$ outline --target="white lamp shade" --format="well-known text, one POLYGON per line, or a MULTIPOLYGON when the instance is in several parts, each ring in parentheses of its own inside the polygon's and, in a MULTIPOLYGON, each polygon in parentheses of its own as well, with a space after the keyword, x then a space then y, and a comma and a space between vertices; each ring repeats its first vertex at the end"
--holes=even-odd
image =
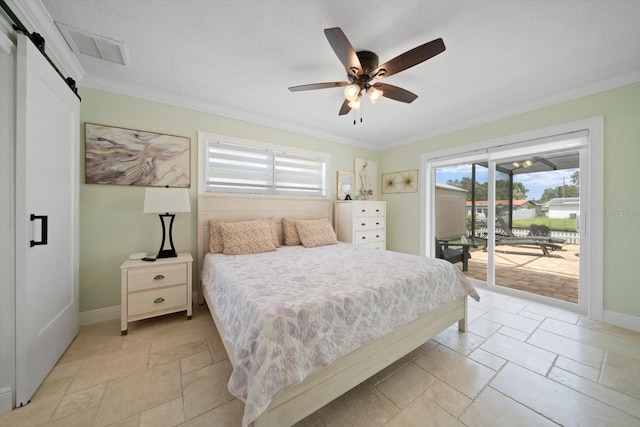
POLYGON ((190 204, 188 190, 183 188, 159 188, 146 188, 143 212, 146 213, 159 213, 182 212, 190 212, 190 204))

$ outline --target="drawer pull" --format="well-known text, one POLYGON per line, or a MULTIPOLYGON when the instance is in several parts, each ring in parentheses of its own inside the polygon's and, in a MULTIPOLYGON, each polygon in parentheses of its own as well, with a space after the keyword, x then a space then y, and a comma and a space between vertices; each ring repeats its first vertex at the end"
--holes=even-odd
POLYGON ((366 209, 362 209, 361 212, 364 213, 366 212, 366 209))
POLYGON ((360 225, 365 226, 366 226, 366 223, 363 223, 360 225))
POLYGON ((154 280, 161 280, 165 278, 165 276, 161 274, 157 275, 154 278, 154 280))
POLYGON ((165 301, 164 298, 160 297, 154 300, 154 304, 158 304, 163 302, 165 301))
POLYGON ((376 238, 379 238, 380 236, 381 235, 376 235, 376 238))
POLYGON ((362 238, 362 240, 366 239, 366 236, 362 236, 361 240, 362 238))
POLYGON ((376 221, 376 225, 379 225, 381 223, 377 222, 376 221))

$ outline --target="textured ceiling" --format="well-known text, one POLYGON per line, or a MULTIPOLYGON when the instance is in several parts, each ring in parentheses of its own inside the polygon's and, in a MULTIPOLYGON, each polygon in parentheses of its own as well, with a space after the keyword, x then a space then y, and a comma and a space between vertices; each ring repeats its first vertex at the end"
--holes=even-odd
MULTIPOLYGON (((298 1, 101 0, 15 0, 19 8, 28 16, 39 16, 40 21, 56 22, 125 43, 128 65, 122 66, 81 55, 75 57, 66 52, 65 68, 75 71, 79 84, 159 100, 230 117, 374 149, 383 149, 408 143, 428 137, 640 80, 640 1, 298 1), (419 98, 410 105, 383 98, 376 106, 363 101, 362 123, 353 124, 354 115, 337 116, 343 97, 341 88, 292 93, 286 88, 300 84, 345 80, 345 71, 324 36, 323 28, 341 27, 356 50, 370 50, 378 54, 381 63, 430 40, 442 37, 447 48, 444 53, 383 81, 415 92, 419 98)), ((43 33, 57 54, 67 48, 59 34, 43 33)))

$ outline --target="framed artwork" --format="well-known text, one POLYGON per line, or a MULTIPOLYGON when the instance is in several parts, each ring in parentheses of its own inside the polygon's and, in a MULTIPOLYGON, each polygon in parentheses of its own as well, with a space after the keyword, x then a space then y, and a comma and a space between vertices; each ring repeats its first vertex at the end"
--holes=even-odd
POLYGON ((386 173, 382 174, 382 193, 384 194, 405 193, 418 192, 418 170, 409 170, 405 171, 386 173))
POLYGON ((377 162, 375 161, 363 159, 355 159, 355 190, 356 194, 360 200, 377 200, 377 162))
POLYGON ((87 184, 106 184, 162 187, 166 186, 186 188, 190 187, 190 138, 143 131, 86 123, 85 128, 85 175, 87 184))
POLYGON ((354 176, 353 172, 343 171, 337 171, 337 190, 336 194, 337 196, 337 200, 345 200, 347 195, 353 199, 353 192, 354 176))

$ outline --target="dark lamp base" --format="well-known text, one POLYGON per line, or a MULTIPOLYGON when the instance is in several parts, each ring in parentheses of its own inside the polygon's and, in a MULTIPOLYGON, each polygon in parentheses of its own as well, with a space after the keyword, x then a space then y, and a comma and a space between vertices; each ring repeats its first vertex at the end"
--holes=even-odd
POLYGON ((168 258, 177 257, 177 254, 175 250, 170 249, 168 250, 162 250, 157 254, 156 258, 168 258))

